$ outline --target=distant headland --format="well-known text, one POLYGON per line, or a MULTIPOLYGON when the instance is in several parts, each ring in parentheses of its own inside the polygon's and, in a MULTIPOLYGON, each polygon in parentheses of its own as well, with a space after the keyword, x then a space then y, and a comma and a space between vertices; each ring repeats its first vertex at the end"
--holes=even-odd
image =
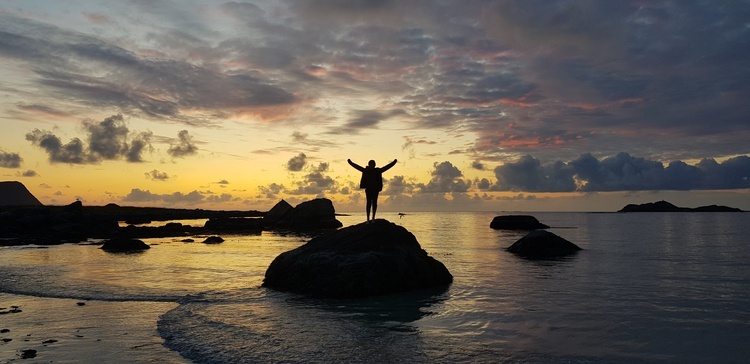
POLYGON ((714 205, 703 206, 694 208, 679 207, 669 202, 662 200, 662 201, 640 204, 628 204, 617 212, 743 212, 743 210, 736 208, 724 206, 714 205))

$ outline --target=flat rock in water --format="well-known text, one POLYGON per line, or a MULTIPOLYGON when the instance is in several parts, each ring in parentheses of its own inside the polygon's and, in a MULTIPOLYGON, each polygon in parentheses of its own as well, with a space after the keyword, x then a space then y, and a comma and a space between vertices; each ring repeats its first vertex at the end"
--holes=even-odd
POLYGON ((122 238, 113 238, 105 241, 101 248, 103 250, 110 252, 130 252, 143 251, 151 248, 149 245, 138 239, 122 238))
POLYGON ((513 230, 527 230, 546 229, 550 226, 540 223, 534 216, 526 215, 504 215, 500 216, 496 216, 491 222, 490 227, 494 229, 513 230))
POLYGON ((211 237, 207 237, 203 242, 205 244, 218 244, 224 242, 224 239, 218 236, 209 236, 211 237))
POLYGON ((583 249, 573 243, 553 233, 543 230, 534 230, 507 248, 508 251, 517 255, 527 258, 536 258, 540 259, 561 257, 574 254, 583 249))
POLYGON ((266 271, 263 286, 282 291, 288 291, 322 297, 341 298, 361 297, 414 290, 450 284, 454 278, 442 263, 431 257, 422 249, 413 234, 402 227, 383 219, 378 219, 367 223, 363 223, 324 234, 310 240, 307 244, 277 256, 266 271))

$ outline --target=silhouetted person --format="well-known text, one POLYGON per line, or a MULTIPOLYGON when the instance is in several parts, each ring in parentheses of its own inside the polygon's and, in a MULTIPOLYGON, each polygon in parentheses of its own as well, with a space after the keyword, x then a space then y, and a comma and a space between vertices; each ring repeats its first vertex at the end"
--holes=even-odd
POLYGON ((390 163, 380 168, 376 167, 376 163, 373 159, 368 162, 368 166, 364 168, 348 159, 349 164, 356 169, 362 172, 360 187, 365 189, 366 199, 366 205, 367 221, 370 221, 370 212, 372 209, 372 219, 375 219, 377 208, 377 200, 379 192, 382 190, 383 184, 382 173, 394 166, 397 162, 396 158, 390 163))

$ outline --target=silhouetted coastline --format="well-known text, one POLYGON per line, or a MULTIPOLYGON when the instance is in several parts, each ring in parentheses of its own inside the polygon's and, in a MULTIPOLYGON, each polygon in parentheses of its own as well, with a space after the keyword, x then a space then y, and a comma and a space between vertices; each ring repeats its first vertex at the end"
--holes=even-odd
POLYGON ((617 212, 744 212, 743 210, 736 208, 724 206, 714 205, 703 206, 694 208, 680 207, 666 201, 662 200, 660 201, 641 204, 628 204, 617 212))
MULTIPOLYGON (((259 234, 265 230, 278 230, 309 233, 321 230, 340 227, 341 223, 337 220, 331 201, 323 198, 304 202, 295 207, 288 206, 281 214, 277 214, 271 219, 266 219, 267 212, 252 210, 229 210, 225 211, 215 210, 121 206, 114 204, 103 206, 83 206, 80 200, 65 206, 0 206, 0 246, 25 245, 52 245, 83 242, 89 239, 101 239, 124 238, 132 239, 176 237, 186 237, 198 235, 239 234, 259 234), (203 226, 193 226, 174 221, 208 219, 203 226), (166 222, 163 226, 137 226, 160 221, 166 222), (128 226, 120 226, 122 221, 128 226)), ((279 204, 288 204, 283 200, 279 204)))

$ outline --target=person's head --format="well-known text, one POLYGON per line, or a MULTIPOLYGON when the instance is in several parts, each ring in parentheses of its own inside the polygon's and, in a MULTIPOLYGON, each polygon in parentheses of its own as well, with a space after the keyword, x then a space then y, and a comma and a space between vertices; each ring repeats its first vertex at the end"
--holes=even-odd
POLYGON ((368 163, 369 168, 370 167, 374 167, 376 166, 376 162, 374 160, 370 160, 368 163))

